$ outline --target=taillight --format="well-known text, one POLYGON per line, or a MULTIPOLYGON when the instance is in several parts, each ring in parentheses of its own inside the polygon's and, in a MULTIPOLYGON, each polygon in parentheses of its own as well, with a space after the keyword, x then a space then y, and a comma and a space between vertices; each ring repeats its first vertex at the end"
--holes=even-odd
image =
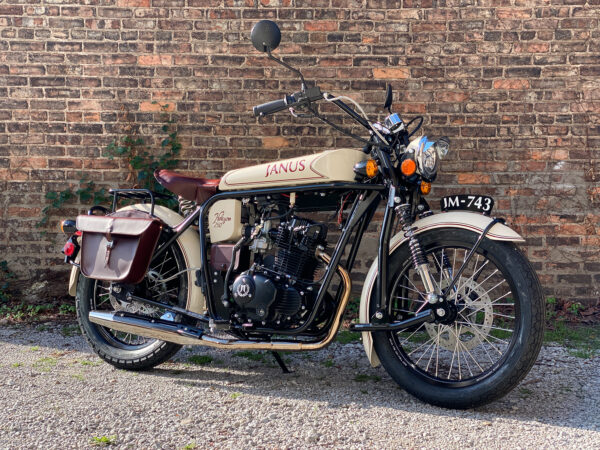
POLYGON ((74 243, 69 240, 69 241, 66 242, 63 248, 62 252, 65 256, 70 257, 75 253, 76 247, 74 243))
POLYGON ((64 245, 62 251, 65 256, 65 263, 74 263, 80 248, 78 241, 77 242, 78 236, 77 232, 70 237, 64 245))

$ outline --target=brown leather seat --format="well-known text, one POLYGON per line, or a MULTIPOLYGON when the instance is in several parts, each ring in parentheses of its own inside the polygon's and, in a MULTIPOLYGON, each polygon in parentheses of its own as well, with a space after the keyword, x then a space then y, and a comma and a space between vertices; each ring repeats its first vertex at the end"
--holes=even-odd
POLYGON ((155 171, 154 175, 157 181, 168 190, 182 197, 187 200, 195 201, 199 205, 208 199, 217 192, 220 179, 209 179, 186 176, 170 170, 163 169, 155 171))

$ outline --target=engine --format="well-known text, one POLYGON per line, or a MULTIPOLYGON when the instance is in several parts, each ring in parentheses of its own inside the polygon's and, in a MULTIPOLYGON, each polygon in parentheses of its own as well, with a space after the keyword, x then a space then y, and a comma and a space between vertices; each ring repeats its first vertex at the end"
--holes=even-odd
POLYGON ((318 246, 326 244, 327 227, 323 224, 315 223, 307 219, 295 217, 287 221, 282 221, 277 228, 270 229, 263 238, 269 241, 270 246, 275 250, 274 254, 258 254, 251 268, 237 276, 231 287, 231 294, 237 310, 233 316, 239 323, 249 326, 256 323, 274 328, 283 327, 301 320, 312 308, 314 296, 313 287, 314 276, 319 263, 314 255, 318 246))

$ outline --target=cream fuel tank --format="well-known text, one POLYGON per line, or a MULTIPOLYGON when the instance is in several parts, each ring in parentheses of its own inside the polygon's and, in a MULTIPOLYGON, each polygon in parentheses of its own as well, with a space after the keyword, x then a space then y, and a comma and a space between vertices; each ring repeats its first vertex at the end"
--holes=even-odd
MULTIPOLYGON (((219 190, 225 191, 282 186, 288 186, 336 182, 350 182, 355 181, 356 174, 353 169, 356 163, 366 160, 368 156, 360 150, 350 149, 337 149, 309 155, 262 164, 230 171, 223 176, 219 184, 219 190)), ((241 236, 241 201, 233 199, 217 201, 209 210, 209 229, 212 243, 238 240, 241 236)))
POLYGON ((346 181, 350 182, 355 180, 356 175, 353 169, 355 164, 367 159, 367 155, 361 151, 353 149, 337 149, 295 158, 277 161, 230 171, 223 176, 219 184, 219 191, 249 189, 265 187, 287 186, 346 181))

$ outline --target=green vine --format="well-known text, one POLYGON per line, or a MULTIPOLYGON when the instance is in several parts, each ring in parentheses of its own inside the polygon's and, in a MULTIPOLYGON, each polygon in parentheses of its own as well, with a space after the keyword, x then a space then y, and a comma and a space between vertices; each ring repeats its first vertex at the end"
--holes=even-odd
MULTIPOLYGON (((143 138, 136 133, 132 124, 128 124, 126 128, 130 133, 115 140, 107 146, 103 155, 111 160, 120 159, 126 162, 128 173, 126 180, 131 187, 148 189, 160 193, 169 193, 154 178, 153 174, 156 169, 171 169, 177 166, 179 161, 177 158, 182 147, 179 141, 175 121, 168 118, 166 111, 168 105, 162 105, 164 123, 160 130, 167 135, 161 141, 160 146, 162 150, 158 156, 151 153, 143 138)), ((70 187, 59 192, 55 191, 48 191, 45 196, 49 203, 41 210, 41 217, 36 226, 37 228, 44 227, 48 224, 52 213, 69 205, 92 203, 96 205, 106 204, 109 200, 109 195, 106 188, 98 186, 84 174, 80 174, 81 177, 77 189, 70 187)), ((170 207, 175 207, 178 202, 174 201, 161 202, 170 207)))
POLYGON ((107 202, 109 197, 107 191, 104 187, 98 188, 93 181, 87 179, 87 175, 80 173, 79 188, 74 190, 70 187, 60 192, 52 191, 48 191, 44 197, 51 202, 43 208, 41 212, 42 216, 36 225, 37 228, 43 227, 47 225, 49 221, 52 210, 60 210, 66 205, 73 203, 78 199, 80 203, 89 203, 91 199, 94 204, 102 204, 107 202))
POLYGON ((128 164, 129 174, 126 181, 133 182, 134 187, 149 189, 161 193, 167 192, 154 178, 154 173, 156 169, 171 169, 176 167, 179 162, 177 158, 181 149, 177 131, 173 129, 174 121, 170 121, 163 125, 161 130, 168 135, 161 142, 160 146, 163 151, 158 157, 151 153, 142 138, 136 135, 128 135, 124 136, 118 140, 113 141, 106 149, 105 156, 112 160, 116 158, 121 158, 126 160, 128 164))
POLYGON ((9 293, 11 280, 15 278, 15 274, 10 270, 8 266, 8 262, 5 260, 0 262, 0 303, 5 303, 9 301, 11 297, 9 293))

